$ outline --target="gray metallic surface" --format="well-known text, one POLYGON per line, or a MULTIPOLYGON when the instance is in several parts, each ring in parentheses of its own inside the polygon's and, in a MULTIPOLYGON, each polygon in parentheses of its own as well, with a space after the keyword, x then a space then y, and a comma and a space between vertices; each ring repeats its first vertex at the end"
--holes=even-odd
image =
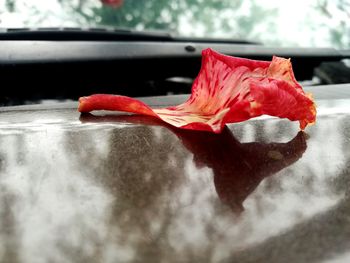
POLYGON ((75 109, 75 104, 2 108, 0 112, 0 262, 242 262, 350 262, 350 201, 349 197, 350 99, 344 87, 345 95, 327 100, 323 98, 317 100, 319 115, 316 125, 307 128, 306 133, 299 132, 297 123, 268 117, 228 126, 221 135, 184 131, 171 128, 151 119, 117 114, 80 115, 75 109))
POLYGON ((146 42, 122 41, 123 42, 98 41, 91 42, 81 41, 8 41, 4 40, 0 42, 1 51, 0 56, 0 63, 4 64, 41 62, 64 61, 89 61, 94 60, 133 59, 185 57, 200 57, 201 50, 210 47, 222 53, 238 56, 270 57, 274 55, 285 57, 317 57, 323 60, 332 60, 334 61, 350 57, 350 50, 338 50, 331 48, 285 48, 267 47, 259 45, 231 44, 197 43, 152 42, 146 42), (186 51, 185 47, 190 44, 197 50, 193 52, 186 51))

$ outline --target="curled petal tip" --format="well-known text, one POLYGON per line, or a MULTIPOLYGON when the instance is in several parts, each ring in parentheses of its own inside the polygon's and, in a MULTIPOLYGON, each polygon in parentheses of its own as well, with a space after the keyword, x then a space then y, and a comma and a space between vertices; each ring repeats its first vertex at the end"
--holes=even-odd
POLYGON ((88 106, 86 102, 90 101, 89 100, 89 97, 80 97, 79 100, 78 111, 81 112, 88 112, 90 111, 87 106, 88 106))

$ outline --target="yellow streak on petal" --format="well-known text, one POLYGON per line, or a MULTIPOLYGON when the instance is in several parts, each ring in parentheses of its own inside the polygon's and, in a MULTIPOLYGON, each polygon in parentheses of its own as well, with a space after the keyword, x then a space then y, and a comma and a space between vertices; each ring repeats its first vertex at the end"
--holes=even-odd
POLYGON ((212 117, 207 123, 210 125, 211 125, 217 121, 219 121, 223 119, 226 114, 230 109, 231 108, 226 108, 224 109, 212 117))
POLYGON ((182 112, 165 109, 155 109, 154 112, 157 113, 160 118, 174 126, 178 127, 186 125, 193 122, 198 122, 205 123, 212 118, 212 116, 202 115, 197 114, 193 113, 182 112))
POLYGON ((212 126, 220 126, 221 124, 220 120, 222 120, 226 114, 226 113, 231 109, 228 108, 224 109, 218 113, 213 115, 203 115, 192 113, 182 112, 178 112, 166 109, 155 109, 154 112, 158 114, 160 118, 164 120, 174 126, 178 127, 186 125, 190 123, 196 122, 205 123, 212 126))

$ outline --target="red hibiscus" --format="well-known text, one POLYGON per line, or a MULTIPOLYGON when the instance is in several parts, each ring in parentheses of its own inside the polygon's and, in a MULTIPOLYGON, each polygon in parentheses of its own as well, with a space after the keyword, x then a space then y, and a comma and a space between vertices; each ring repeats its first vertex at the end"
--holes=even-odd
POLYGON ((101 0, 101 2, 105 5, 112 6, 110 7, 116 8, 120 8, 118 7, 122 6, 124 0, 101 0))
POLYGON ((157 109, 152 109, 143 103, 135 99, 118 95, 98 94, 80 98, 79 112, 89 112, 95 110, 109 110, 122 111, 152 116, 156 117, 176 127, 187 129, 202 130, 220 133, 223 129, 226 123, 239 122, 265 114, 300 122, 300 128, 304 129, 307 125, 315 122, 316 116, 316 109, 311 95, 305 93, 295 79, 290 60, 273 56, 272 62, 251 60, 223 55, 207 48, 202 53, 202 67, 192 86, 192 93, 190 97, 185 103, 175 106, 157 109))

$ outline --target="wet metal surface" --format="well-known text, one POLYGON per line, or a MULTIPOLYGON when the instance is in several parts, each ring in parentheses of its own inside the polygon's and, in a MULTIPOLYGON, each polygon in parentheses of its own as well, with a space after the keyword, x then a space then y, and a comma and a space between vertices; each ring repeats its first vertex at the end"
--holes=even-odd
POLYGON ((173 129, 151 119, 114 114, 106 116, 96 115, 79 115, 73 107, 39 108, 34 107, 2 109, 0 113, 0 262, 350 262, 350 201, 349 197, 350 169, 350 99, 338 100, 318 100, 319 114, 317 124, 307 129, 306 134, 299 132, 297 123, 271 118, 263 118, 229 126, 219 135, 173 129))

